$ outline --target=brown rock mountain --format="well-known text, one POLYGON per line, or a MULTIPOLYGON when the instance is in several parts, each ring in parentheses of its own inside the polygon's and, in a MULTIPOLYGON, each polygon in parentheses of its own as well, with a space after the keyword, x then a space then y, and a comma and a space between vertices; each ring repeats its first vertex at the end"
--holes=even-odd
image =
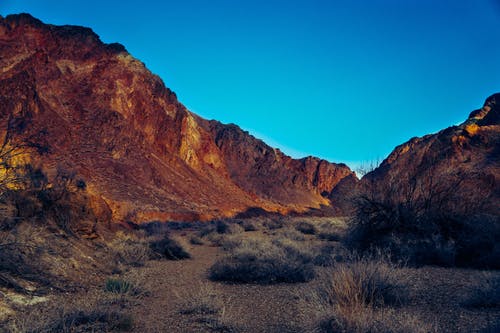
POLYGON ((393 203, 397 202, 413 206, 418 204, 422 206, 416 208, 424 210, 433 207, 443 212, 465 216, 484 214, 497 219, 500 215, 500 94, 494 94, 487 99, 481 109, 472 112, 465 122, 457 126, 452 126, 437 133, 418 138, 414 138, 399 146, 373 171, 362 178, 357 188, 363 187, 364 192, 374 190, 385 195, 393 203))
POLYGON ((50 177, 60 168, 76 171, 85 181, 97 211, 117 221, 125 220, 142 221, 155 219, 166 220, 204 220, 216 217, 231 216, 253 207, 279 212, 298 211, 330 203, 324 196, 331 192, 340 180, 353 174, 347 166, 311 157, 296 160, 267 145, 236 126, 203 119, 187 110, 157 76, 153 74, 139 61, 135 59, 119 44, 104 44, 92 30, 83 27, 47 25, 27 14, 0 17, 0 116, 3 132, 20 139, 35 136, 48 147, 48 152, 40 156, 32 155, 32 162, 41 165, 50 177))

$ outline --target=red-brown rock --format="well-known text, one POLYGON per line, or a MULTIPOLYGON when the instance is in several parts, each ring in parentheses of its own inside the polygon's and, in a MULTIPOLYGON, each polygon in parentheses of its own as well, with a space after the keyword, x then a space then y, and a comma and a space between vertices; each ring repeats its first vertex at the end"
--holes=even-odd
POLYGON ((0 119, 4 134, 9 122, 9 134, 20 138, 37 135, 49 151, 42 156, 32 155, 33 163, 40 164, 50 176, 59 168, 74 170, 86 181, 88 191, 101 215, 110 215, 113 221, 182 220, 204 220, 224 216, 232 216, 253 207, 282 212, 294 210, 301 211, 330 203, 323 195, 329 193, 342 178, 353 174, 347 166, 310 157, 298 160, 293 159, 274 149, 235 126, 202 119, 187 110, 157 76, 153 74, 139 61, 135 59, 119 44, 104 44, 92 30, 83 27, 46 25, 27 14, 0 17, 0 119))

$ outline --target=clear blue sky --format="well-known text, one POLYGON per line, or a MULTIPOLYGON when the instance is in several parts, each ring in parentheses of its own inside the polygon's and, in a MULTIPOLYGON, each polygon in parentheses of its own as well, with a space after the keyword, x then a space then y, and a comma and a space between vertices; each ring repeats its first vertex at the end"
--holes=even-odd
POLYGON ((421 136, 463 121, 471 110, 479 107, 487 96, 500 90, 500 0, 305 0, 301 1, 253 0, 100 1, 0 0, 0 13, 4 16, 12 13, 27 12, 47 23, 84 25, 92 28, 104 42, 121 42, 131 54, 145 63, 150 70, 159 75, 189 109, 207 118, 234 123, 295 157, 314 155, 333 161, 342 161, 352 165, 384 157, 397 145, 414 136, 421 136))

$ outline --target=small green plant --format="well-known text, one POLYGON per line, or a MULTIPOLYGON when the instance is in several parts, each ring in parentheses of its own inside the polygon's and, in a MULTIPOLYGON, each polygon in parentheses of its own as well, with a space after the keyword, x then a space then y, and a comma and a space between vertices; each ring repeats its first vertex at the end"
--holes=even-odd
POLYGON ((124 280, 118 279, 107 279, 106 281, 104 291, 119 294, 125 294, 129 293, 133 291, 133 286, 131 283, 124 280))

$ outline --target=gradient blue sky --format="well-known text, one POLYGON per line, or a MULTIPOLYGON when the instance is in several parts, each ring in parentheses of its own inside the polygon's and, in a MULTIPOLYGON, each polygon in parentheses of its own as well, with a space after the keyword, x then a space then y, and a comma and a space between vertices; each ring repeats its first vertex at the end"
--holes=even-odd
POLYGON ((500 90, 500 0, 364 0, 324 1, 314 0, 292 1, 264 0, 241 1, 229 0, 123 1, 0 0, 0 15, 27 12, 47 23, 90 26, 105 42, 121 42, 131 54, 145 63, 150 70, 159 75, 189 109, 207 118, 235 123, 294 157, 312 155, 352 165, 383 158, 397 145, 414 136, 421 136, 463 121, 471 110, 480 107, 487 96, 500 90))

